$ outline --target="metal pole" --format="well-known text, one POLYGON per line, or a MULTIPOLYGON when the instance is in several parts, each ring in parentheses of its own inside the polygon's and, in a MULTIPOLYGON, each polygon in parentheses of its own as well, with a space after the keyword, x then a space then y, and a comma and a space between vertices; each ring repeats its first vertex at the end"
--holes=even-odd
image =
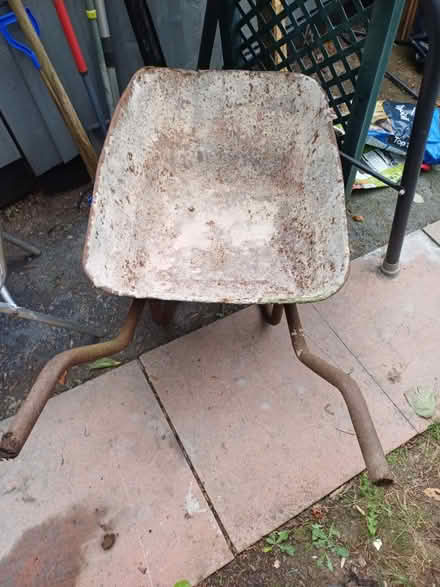
POLYGON ((382 272, 390 277, 396 275, 400 269, 400 257, 407 226, 409 216, 424 155, 426 142, 430 128, 433 114, 440 85, 440 0, 424 0, 423 5, 429 42, 429 52, 426 63, 418 101, 408 150, 401 183, 406 195, 398 198, 386 255, 382 265, 382 272))
POLYGON ((397 191, 400 196, 404 195, 405 191, 402 185, 396 183, 379 173, 369 166, 353 158, 341 151, 339 151, 341 158, 345 159, 351 163, 355 167, 374 177, 386 185, 397 191))
POLYGON ((117 337, 111 340, 92 345, 84 346, 65 351, 52 358, 44 367, 37 378, 32 388, 9 427, 6 433, 2 436, 0 444, 0 458, 11 459, 18 455, 27 439, 46 404, 52 394, 59 377, 72 366, 115 354, 127 347, 133 338, 135 330, 145 304, 145 300, 133 300, 126 320, 117 337))
POLYGON ((35 321, 57 327, 72 330, 98 338, 99 338, 103 335, 92 327, 84 326, 75 322, 59 318, 46 314, 18 306, 11 297, 6 287, 4 285, 0 290, 0 296, 4 299, 6 303, 0 302, 0 312, 8 315, 12 317, 35 321))
POLYGON ((379 485, 390 484, 393 480, 386 459, 365 400, 357 383, 350 376, 309 351, 305 338, 297 306, 296 304, 286 304, 284 307, 293 348, 298 359, 310 369, 340 391, 346 404, 371 481, 379 485))
POLYGON ((2 232, 4 240, 24 250, 34 256, 38 256, 41 255, 41 250, 27 242, 12 235, 6 232, 2 232))
POLYGON ((120 95, 116 72, 115 68, 113 48, 111 35, 107 17, 107 13, 105 4, 105 0, 96 0, 97 17, 106 66, 108 72, 113 99, 115 104, 118 102, 120 95))
POLYGON ((125 4, 143 61, 146 66, 166 67, 166 61, 162 50, 157 32, 146 0, 125 0, 125 4))
POLYGON ((105 58, 100 36, 94 0, 86 0, 86 4, 87 8, 86 13, 88 19, 91 25, 93 38, 95 44, 97 59, 102 81, 106 101, 110 117, 113 113, 116 104, 114 100, 111 88, 110 80, 106 65, 105 58))
POLYGON ((81 76, 92 107, 95 113, 104 136, 105 137, 107 131, 107 127, 105 122, 105 118, 97 97, 95 90, 88 77, 88 68, 85 60, 69 15, 65 5, 64 0, 53 0, 54 5, 67 42, 69 46, 78 71, 81 76))
POLYGON ((199 51, 197 69, 209 69, 211 61, 212 55, 220 12, 219 11, 219 2, 216 0, 207 0, 205 11, 201 41, 199 51))

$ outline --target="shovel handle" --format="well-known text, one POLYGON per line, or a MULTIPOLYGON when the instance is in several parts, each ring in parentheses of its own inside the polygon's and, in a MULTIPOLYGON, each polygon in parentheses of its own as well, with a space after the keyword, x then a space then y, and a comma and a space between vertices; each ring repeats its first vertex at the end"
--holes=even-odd
POLYGON ((78 70, 83 75, 87 74, 88 70, 87 66, 77 39, 75 32, 65 5, 64 0, 53 0, 59 19, 63 29, 78 70))

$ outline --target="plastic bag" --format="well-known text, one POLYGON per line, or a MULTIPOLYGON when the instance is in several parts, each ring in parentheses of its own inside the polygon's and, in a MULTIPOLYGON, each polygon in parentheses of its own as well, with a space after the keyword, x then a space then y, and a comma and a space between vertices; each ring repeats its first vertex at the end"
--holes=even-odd
MULTIPOLYGON (((387 151, 401 155, 406 156, 413 124, 416 106, 415 104, 401 103, 386 101, 378 101, 369 130, 366 143, 374 147, 387 151)), ((425 148, 424 163, 432 165, 440 164, 440 116, 439 109, 435 108, 430 130, 425 148)))

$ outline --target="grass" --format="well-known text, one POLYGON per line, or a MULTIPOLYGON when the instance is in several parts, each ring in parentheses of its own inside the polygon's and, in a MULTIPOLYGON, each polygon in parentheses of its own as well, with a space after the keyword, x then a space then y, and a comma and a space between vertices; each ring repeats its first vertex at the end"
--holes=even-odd
POLYGON ((392 466, 403 466, 407 463, 408 457, 408 449, 405 445, 396 449, 387 456, 388 463, 392 466))
POLYGON ((427 430, 427 435, 434 441, 440 444, 440 422, 433 422, 427 430))
POLYGON ((382 587, 406 586, 417 587, 440 585, 440 503, 424 493, 424 488, 440 487, 440 422, 432 424, 426 432, 391 453, 387 458, 397 482, 389 488, 380 488, 371 484, 366 474, 362 474, 350 482, 335 496, 329 496, 294 519, 283 528, 240 555, 229 565, 202 583, 202 587, 251 587, 258 586, 309 587, 333 584, 360 584, 382 587), (289 544, 295 549, 290 557, 278 547, 283 544, 289 544), (377 551, 375 544, 379 539, 382 545, 377 551), (262 553, 263 547, 272 547, 269 552, 262 553))

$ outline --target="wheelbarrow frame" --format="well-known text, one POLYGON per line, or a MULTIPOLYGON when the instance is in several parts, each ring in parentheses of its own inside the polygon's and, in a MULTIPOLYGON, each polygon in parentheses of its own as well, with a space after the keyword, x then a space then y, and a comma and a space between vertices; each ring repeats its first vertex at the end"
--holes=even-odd
MULTIPOLYGON (((278 325, 285 311, 294 352, 302 363, 340 391, 345 401, 372 481, 385 484, 391 480, 387 463, 365 401, 358 386, 346 373, 309 352, 296 303, 328 298, 342 286, 348 271, 348 248, 343 185, 334 136, 322 91, 314 81, 292 73, 283 76, 283 84, 274 73, 238 72, 191 73, 151 69, 142 71, 134 77, 115 115, 97 175, 94 202, 85 249, 84 267, 96 284, 123 295, 128 282, 133 296, 177 297, 181 284, 185 285, 181 300, 208 299, 213 287, 217 287, 215 300, 246 300, 252 303, 277 302, 273 307, 263 306, 263 316, 269 324, 278 325), (151 191, 150 208, 164 206, 172 222, 159 227, 165 235, 161 241, 151 228, 157 224, 155 216, 141 227, 149 236, 153 262, 145 260, 138 281, 130 262, 141 258, 149 242, 138 230, 130 231, 138 225, 148 187, 151 191), (147 148, 143 142, 144 128, 140 126, 134 134, 132 122, 137 120, 137 107, 142 113, 152 91, 151 112, 162 103, 162 91, 175 93, 176 98, 165 119, 154 119, 147 148), (192 282, 210 262, 219 245, 227 259, 228 246, 232 246, 230 259, 218 271, 230 281, 245 276, 238 284, 243 290, 227 289, 219 287, 218 277, 192 282), (169 267, 164 289, 157 289, 155 269, 161 266, 153 248, 153 242, 159 253, 183 240, 184 244, 174 258, 173 273, 169 267), (305 142, 308 173, 298 179, 299 168, 292 165, 293 179, 284 175, 281 185, 275 181, 277 172, 294 163, 305 142), (216 177, 232 156, 236 162, 236 173, 231 173, 229 186, 221 177, 220 187, 209 193, 213 180, 206 182, 206 168, 216 177), (208 232, 214 223, 221 236, 206 240, 207 257, 199 256, 197 246, 203 231, 193 232, 200 222, 208 232), (178 144, 162 139, 164 150, 158 158, 155 137, 165 128, 180 129, 178 144), (170 155, 175 165, 170 183, 152 183, 170 155), (186 187, 200 210, 198 224, 193 221, 195 208, 185 200, 186 195, 174 178, 180 174, 187 180, 186 187), (204 149, 214 153, 207 168, 187 163, 204 149), (193 125, 191 97, 196 95, 200 107, 198 121, 203 130, 198 135, 193 125), (258 145, 250 121, 264 118, 266 126, 258 145), (260 280, 261 265, 251 264, 247 274, 243 267, 247 255, 253 259, 264 257, 265 276, 260 280), (275 153, 266 169, 261 163, 273 149, 273 140, 283 150, 284 158, 275 153), (126 168, 125 157, 132 163, 148 169, 148 175, 135 174, 126 168), (265 188, 241 191, 250 176, 265 188), (224 132, 225 111, 230 114, 236 133, 224 132), (203 102, 203 88, 218 95, 217 110, 212 100, 203 102), (247 252, 234 232, 234 226, 246 231, 247 252), (242 201, 231 224, 230 206, 241 193, 242 201), (119 220, 121 202, 127 196, 128 205, 124 222, 119 220), (335 186, 322 181, 322 162, 329 167, 327 177, 335 186), (247 130, 252 140, 253 158, 242 147, 248 143, 247 130), (251 210, 258 210, 252 196, 260 207, 262 202, 269 204, 258 217, 251 210), (268 104, 268 96, 277 101, 279 110, 273 110, 268 104), (317 223, 316 214, 320 214, 321 233, 314 234, 317 223), (280 110, 284 118, 284 127, 276 126, 280 110), (282 259, 281 278, 276 272, 276 261, 282 259), (222 225, 221 212, 227 206, 226 222, 222 225), (296 130, 295 140, 286 132, 289 127, 296 130), (312 166, 310 159, 316 151, 321 152, 312 166), (257 235, 253 241, 248 233, 253 226, 257 235), (292 247, 292 256, 283 256, 286 247, 292 247), (240 207, 246 211, 246 222, 238 212, 240 207), (134 238, 134 248, 122 237, 134 238), (308 190, 303 189, 307 177, 311 178, 308 190), (216 207, 218 191, 222 189, 223 195, 216 207), (112 187, 115 180, 120 187, 119 193, 112 187), (187 176, 188 165, 195 175, 187 176), (102 273, 102 258, 107 265, 102 273), (234 109, 234 99, 241 106, 234 109), (182 113, 182 103, 189 107, 182 113), (191 121, 185 125, 187 112, 191 121), (294 87, 302 91, 292 94, 294 87)), ((145 302, 137 298, 133 303, 119 336, 112 341, 65 351, 47 363, 0 443, 0 456, 11 459, 19 453, 60 377, 71 366, 118 352, 130 343, 145 302)), ((150 299, 153 320, 165 325, 172 317, 177 303, 150 299)))

